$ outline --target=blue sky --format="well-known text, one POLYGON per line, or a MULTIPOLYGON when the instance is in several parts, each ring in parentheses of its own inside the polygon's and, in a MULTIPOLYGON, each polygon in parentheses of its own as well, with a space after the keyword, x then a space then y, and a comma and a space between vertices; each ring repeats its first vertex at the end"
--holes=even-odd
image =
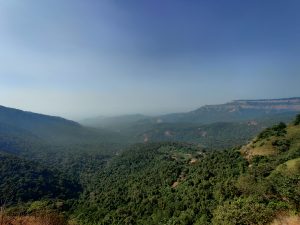
POLYGON ((154 114, 192 110, 202 105, 221 103, 235 99, 252 98, 272 98, 300 96, 300 77, 299 73, 300 47, 300 2, 296 0, 253 0, 249 1, 231 0, 125 0, 42 0, 0 0, 0 104, 17 108, 76 119, 99 115, 115 115, 135 113, 154 114))

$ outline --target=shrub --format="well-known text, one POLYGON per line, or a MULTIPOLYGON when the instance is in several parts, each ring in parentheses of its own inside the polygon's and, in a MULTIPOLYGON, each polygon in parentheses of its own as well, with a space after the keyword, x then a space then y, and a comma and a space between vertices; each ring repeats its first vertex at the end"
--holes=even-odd
POLYGON ((220 206, 214 211, 213 216, 212 224, 217 225, 239 225, 237 224, 243 225, 266 224, 272 220, 273 211, 264 204, 260 203, 256 200, 252 198, 239 198, 232 201, 228 201, 224 203, 224 204, 220 206))
POLYGON ((287 151, 289 149, 290 145, 290 140, 284 139, 278 139, 274 141, 273 140, 272 145, 281 152, 287 151))
POLYGON ((25 215, 15 214, 7 213, 7 212, 4 207, 0 207, 0 225, 68 225, 68 223, 66 219, 61 215, 51 212, 46 211, 37 213, 38 214, 25 215))
POLYGON ((258 140, 265 139, 270 138, 268 137, 274 136, 278 137, 283 136, 286 134, 286 124, 282 122, 278 123, 280 124, 274 126, 270 128, 268 128, 261 132, 258 136, 258 140))
POLYGON ((300 123, 300 115, 299 113, 296 117, 295 122, 294 120, 294 125, 299 125, 300 123))

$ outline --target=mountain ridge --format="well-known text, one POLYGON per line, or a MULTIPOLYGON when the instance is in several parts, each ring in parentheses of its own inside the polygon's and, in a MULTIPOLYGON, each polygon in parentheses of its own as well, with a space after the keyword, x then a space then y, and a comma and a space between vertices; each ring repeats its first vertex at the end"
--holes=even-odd
POLYGON ((205 105, 191 111, 165 114, 158 116, 148 116, 140 114, 133 114, 124 116, 108 117, 109 118, 101 117, 100 120, 96 118, 90 118, 88 124, 81 120, 81 124, 97 127, 111 127, 115 128, 120 125, 125 126, 130 126, 134 123, 178 123, 176 122, 185 123, 198 123, 205 124, 217 122, 238 122, 256 118, 262 116, 287 112, 300 112, 300 97, 293 97, 289 98, 263 99, 240 99, 221 104, 209 105, 205 105), (122 117, 127 121, 120 121, 122 117), (127 118, 131 118, 130 122, 127 118))
POLYGON ((214 105, 206 105, 192 111, 184 113, 177 113, 164 115, 158 118, 162 122, 192 122, 203 123, 222 122, 226 122, 241 121, 251 119, 262 116, 270 114, 275 114, 285 112, 300 112, 300 97, 293 97, 291 98, 273 99, 269 99, 235 100, 227 103, 214 105), (278 105, 283 103, 285 105, 278 105))
POLYGON ((72 120, 67 119, 63 117, 50 115, 41 113, 38 113, 30 111, 15 108, 9 107, 5 107, 7 106, 0 105, 0 115, 3 116, 4 111, 17 114, 25 114, 29 117, 40 116, 38 117, 53 119, 53 120, 57 120, 61 121, 68 122, 71 124, 81 125, 79 123, 72 120))

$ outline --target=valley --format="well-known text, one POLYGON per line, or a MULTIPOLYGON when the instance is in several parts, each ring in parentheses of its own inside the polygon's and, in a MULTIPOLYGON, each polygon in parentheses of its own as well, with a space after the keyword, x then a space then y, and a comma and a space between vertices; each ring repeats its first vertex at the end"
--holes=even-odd
MULTIPOLYGON (((300 138, 298 98, 292 98, 288 100, 259 100, 255 109, 263 112, 253 114, 247 111, 247 105, 236 116, 222 122, 212 119, 220 113, 220 107, 226 109, 228 114, 232 113, 232 106, 209 107, 212 118, 206 122, 193 122, 189 120, 161 122, 152 122, 157 119, 138 115, 114 119, 110 118, 106 125, 91 127, 60 118, 3 107, 0 108, 0 201, 1 205, 0 222, 6 225, 10 220, 12 225, 37 223, 50 217, 49 225, 70 224, 74 225, 123 224, 145 224, 149 225, 178 224, 275 224, 283 218, 297 220, 299 205, 299 178, 300 138), (270 110, 270 104, 276 104, 275 109, 270 110), (290 107, 282 107, 283 103, 290 107)), ((243 100, 229 104, 244 104, 243 100)), ((203 115, 204 106, 201 110, 199 118, 203 115)))

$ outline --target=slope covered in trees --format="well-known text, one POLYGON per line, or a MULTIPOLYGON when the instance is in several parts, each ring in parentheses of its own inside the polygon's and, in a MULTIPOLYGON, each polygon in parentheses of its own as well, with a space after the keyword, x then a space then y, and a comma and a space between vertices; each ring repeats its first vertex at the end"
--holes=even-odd
MULTIPOLYGON (((185 142, 199 144, 207 148, 216 149, 224 149, 234 147, 239 145, 243 145, 266 127, 271 126, 281 121, 288 122, 294 118, 296 112, 290 112, 280 113, 271 113, 267 116, 251 117, 253 119, 239 119, 239 115, 233 115, 235 122, 222 122, 206 123, 202 124, 192 120, 192 119, 188 122, 166 122, 153 119, 130 120, 125 123, 117 117, 106 122, 104 127, 115 132, 116 132, 130 143, 157 142, 167 141, 176 142, 185 142)), ((213 118, 215 113, 210 113, 213 118)))
POLYGON ((133 115, 110 117, 104 117, 92 118, 81 122, 89 126, 102 127, 114 129, 123 129, 134 124, 143 123, 150 123, 154 124, 159 123, 182 123, 205 124, 220 122, 243 122, 248 120, 252 120, 263 117, 271 117, 284 114, 289 114, 295 116, 300 110, 300 97, 296 97, 292 98, 272 99, 244 100, 237 100, 222 104, 214 105, 206 105, 189 112, 165 114, 165 115, 151 117, 142 115, 133 115))
POLYGON ((17 135, 32 136, 31 138, 39 139, 52 145, 60 145, 97 144, 101 143, 117 142, 121 140, 121 138, 116 132, 112 132, 107 130, 99 129, 94 129, 85 127, 73 121, 58 117, 50 116, 36 113, 28 112, 16 109, 0 106, 0 133, 17 135))
MULTIPOLYGON (((8 203, 10 212, 22 212, 25 216, 30 215, 37 210, 55 209, 55 213, 61 214, 81 225, 116 224, 180 224, 184 225, 195 224, 268 224, 282 216, 286 217, 299 212, 300 191, 299 187, 300 177, 300 129, 299 116, 290 124, 280 123, 264 130, 251 141, 242 147, 226 148, 246 142, 251 136, 243 136, 248 132, 253 136, 264 126, 257 126, 254 121, 245 123, 219 123, 197 126, 182 124, 181 128, 174 124, 160 124, 160 129, 155 128, 148 133, 156 142, 141 143, 126 147, 133 139, 124 142, 118 138, 116 142, 96 135, 101 141, 88 142, 89 138, 94 139, 93 135, 86 140, 84 135, 82 141, 51 144, 29 130, 6 123, 0 123, 0 162, 0 196, 1 204, 8 203), (194 135, 214 137, 208 141, 193 141, 194 135), (223 141, 219 148, 214 141, 219 138, 223 141), (166 129, 170 131, 165 139, 160 137, 165 134, 166 129), (182 142, 158 142, 176 140, 182 142), (169 135, 175 135, 175 139, 169 138, 169 135), (186 136, 180 137, 182 131, 186 136), (245 130, 245 124, 250 128, 245 130)), ((260 124, 275 123, 271 117, 269 121, 265 117, 260 124)))
POLYGON ((43 198, 54 199, 74 199, 78 196, 82 189, 78 183, 57 170, 48 168, 36 162, 30 161, 4 153, 0 153, 0 202, 7 205, 19 202, 25 202, 43 199, 43 198))
POLYGON ((75 214, 82 224, 224 224, 268 224, 281 215, 286 215, 299 212, 300 191, 299 187, 300 177, 300 127, 297 122, 287 126, 281 124, 265 130, 247 146, 240 149, 232 149, 224 151, 211 151, 207 152, 192 145, 185 145, 172 143, 139 145, 132 148, 113 159, 105 169, 97 174, 81 198, 80 205, 75 214), (259 147, 260 151, 253 153, 259 147), (271 154, 268 148, 272 148, 271 154))
POLYGON ((300 108, 300 100, 299 96, 294 98, 272 99, 244 100, 237 100, 223 104, 215 105, 207 105, 199 108, 193 111, 185 113, 177 113, 166 115, 159 117, 162 121, 167 122, 187 122, 202 123, 206 124, 216 122, 238 122, 248 120, 252 120, 256 118, 267 116, 271 116, 283 113, 291 113, 295 115, 299 112, 300 108))

